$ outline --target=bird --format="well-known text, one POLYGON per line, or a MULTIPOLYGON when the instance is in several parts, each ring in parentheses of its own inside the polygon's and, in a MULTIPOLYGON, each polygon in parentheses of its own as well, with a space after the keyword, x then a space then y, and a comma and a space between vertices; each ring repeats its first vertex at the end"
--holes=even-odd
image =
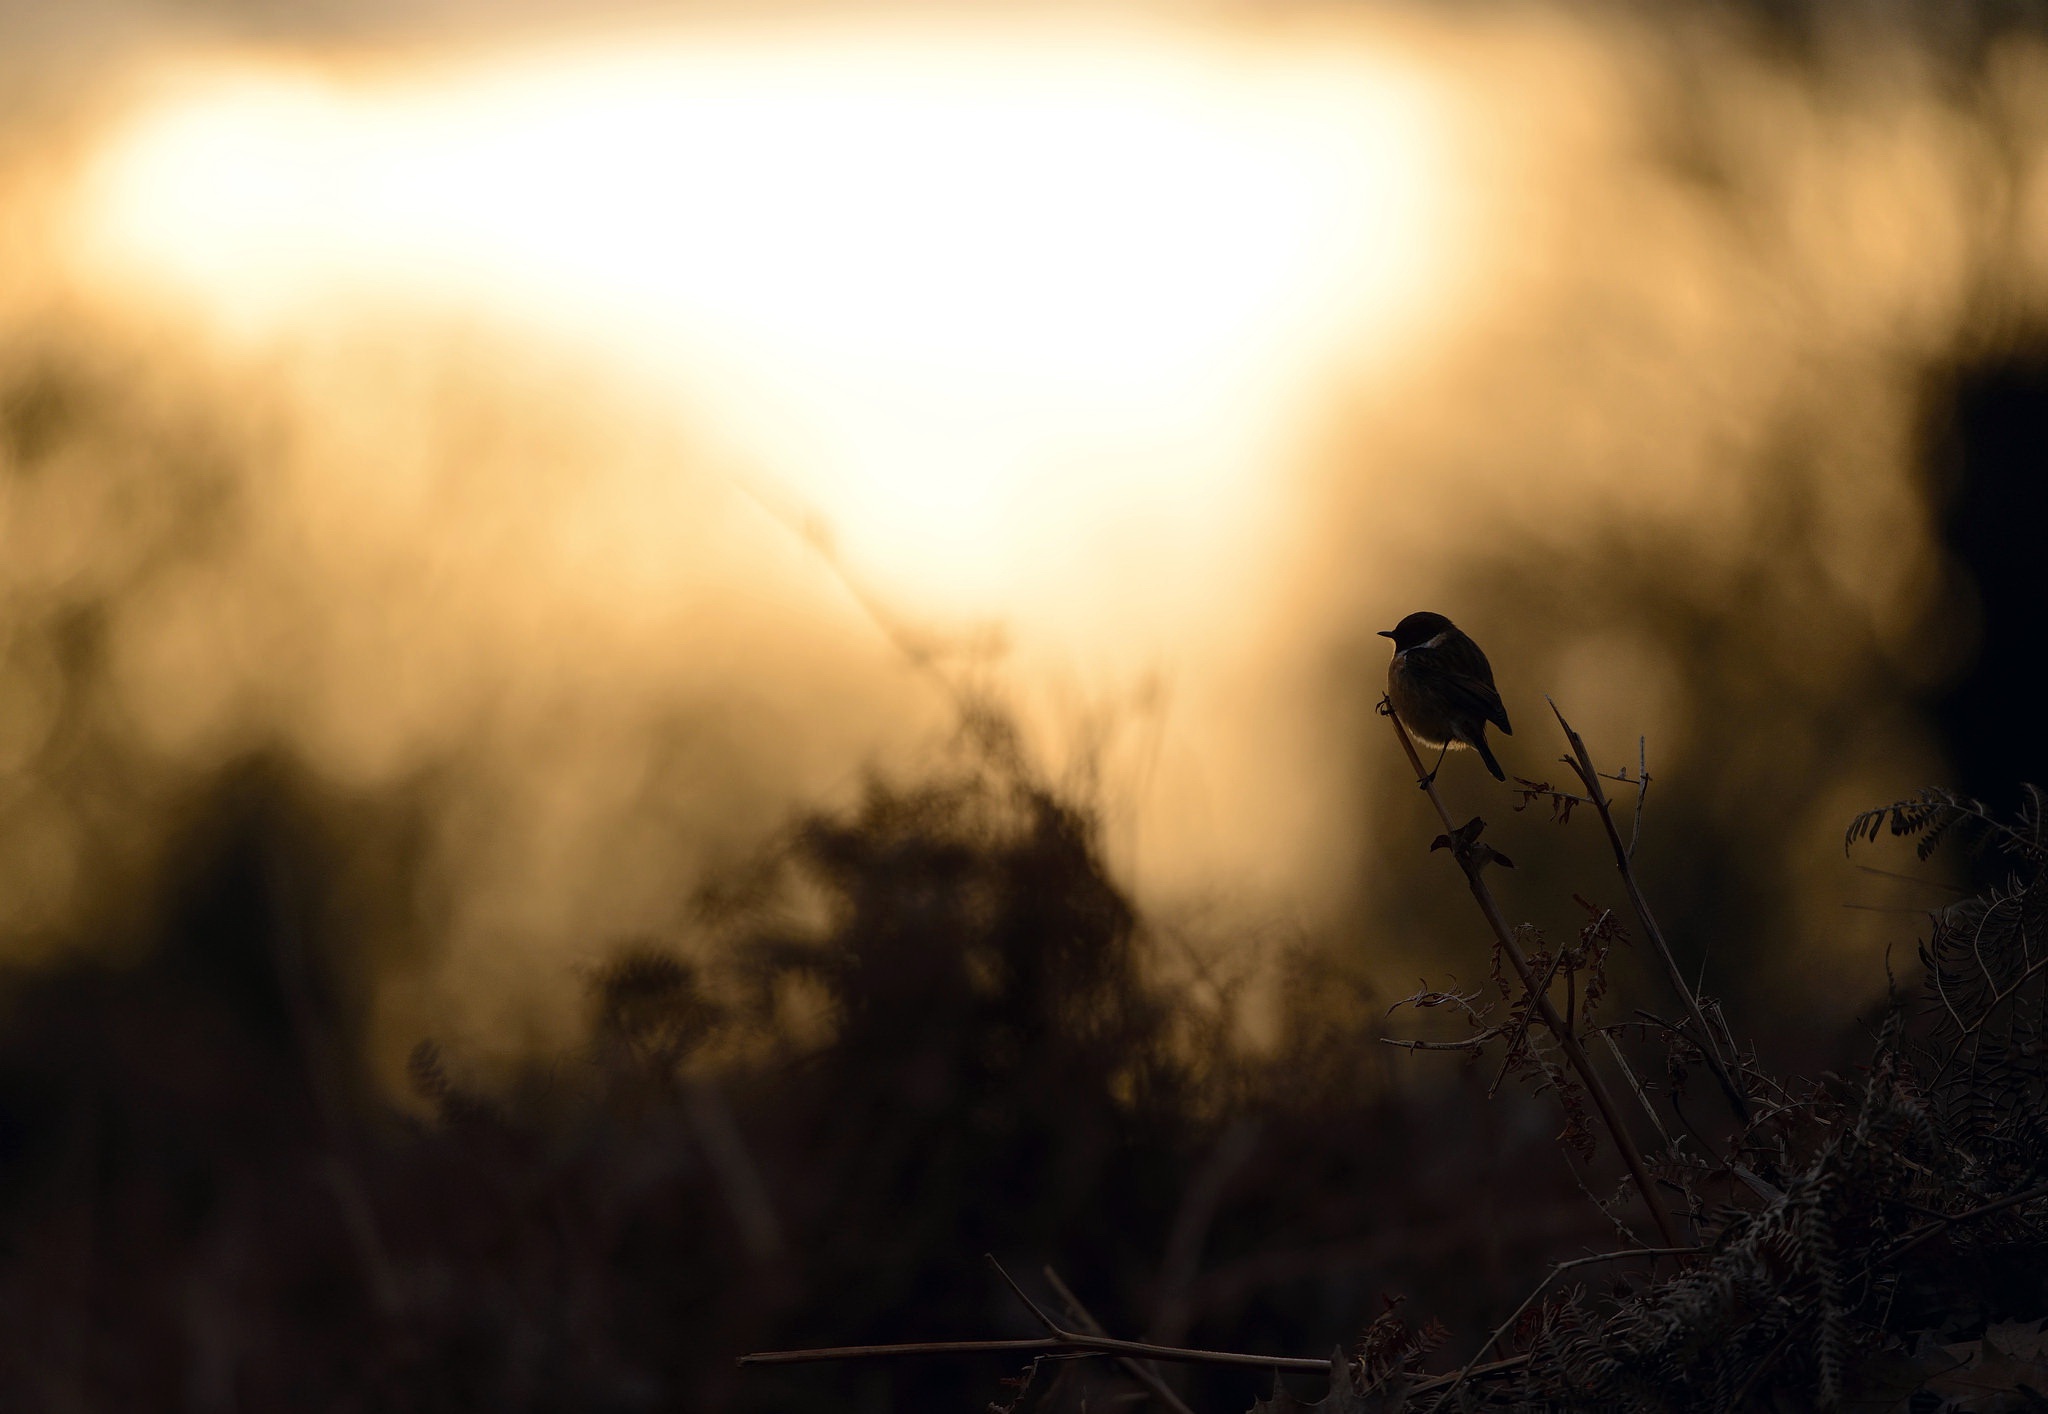
POLYGON ((1441 747, 1436 764, 1420 784, 1432 783, 1449 749, 1455 746, 1471 746, 1497 780, 1507 779, 1484 738, 1488 722, 1496 724, 1504 735, 1513 734, 1508 715, 1494 682, 1491 666, 1479 646, 1442 614, 1424 611, 1408 614, 1393 628, 1379 633, 1393 640, 1395 652, 1388 671, 1388 698, 1401 724, 1424 745, 1441 747))

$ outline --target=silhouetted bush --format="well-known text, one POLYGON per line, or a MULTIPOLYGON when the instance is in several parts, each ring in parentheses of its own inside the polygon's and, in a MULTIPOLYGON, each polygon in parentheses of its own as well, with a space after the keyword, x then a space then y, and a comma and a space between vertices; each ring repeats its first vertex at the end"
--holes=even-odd
MULTIPOLYGON (((246 767, 193 809, 185 846, 167 851, 152 946, 138 961, 78 963, 15 979, 1 1036, 0 1401, 9 1407, 310 1409, 977 1408, 999 1390, 1000 1360, 740 1373, 732 1358, 748 1348, 1030 1331, 980 1255, 1055 1265, 1109 1323, 1180 1339, 1322 1349, 1394 1288, 1467 1320, 1527 1275, 1543 1249, 1599 1230, 1536 1127, 1501 1107, 1443 1110, 1383 1083, 1358 982, 1306 953, 1294 963, 1278 1043, 1268 1058, 1221 1051, 1217 1000, 1162 981, 1145 927, 1103 868, 1088 814, 994 758, 933 784, 873 787, 856 811, 806 820, 720 917, 717 947, 630 943, 592 976, 589 1044, 497 1084, 463 1083, 462 1058, 425 1043, 410 1064, 413 1097, 381 1098, 361 1080, 348 911, 319 906, 345 852, 334 823, 353 810, 274 766, 246 767), (1513 1232, 1484 1212, 1483 1184, 1513 1169, 1542 1173, 1513 1232), (810 924, 780 904, 791 889, 824 905, 810 924)), ((1243 1407, 1258 1383, 1239 1374, 1177 1373, 1205 1401, 1243 1407)))
MULTIPOLYGON (((1105 871, 1088 814, 1012 765, 992 759, 931 783, 873 786, 855 810, 802 820, 697 946, 638 940, 590 976, 588 1043, 498 1084, 464 1083, 462 1058, 424 1043, 411 1063, 412 1097, 383 1097, 361 1078, 345 911, 315 907, 336 868, 338 804, 279 768, 246 768, 194 815, 189 849, 170 852, 152 952, 16 978, 0 1040, 0 1404, 23 1409, 622 1409, 1103 1407, 1138 1388, 1112 1362, 1048 1363, 1010 1396, 1020 1361, 988 1356, 738 1370, 734 1356, 755 1349, 1039 1334, 980 1258, 991 1251, 1033 1286, 1048 1263, 1117 1335, 1298 1356, 1343 1345, 1363 1393, 1335 1394, 1325 1408, 1427 1408, 1551 1262, 1615 1244, 1545 1099, 1483 1097, 1495 1067, 1389 1072, 1369 978, 1307 947, 1284 967, 1270 1048, 1222 1050, 1229 1002, 1169 980, 1144 922, 1105 871)), ((1940 915, 1925 954, 1926 992, 1894 1013, 1854 1079, 1776 1080, 1746 1059, 1758 1117, 1725 1148, 1686 1137, 1656 1159, 1698 1254, 1564 1273, 1503 1328, 1446 1407, 1697 1409, 1953 1393, 1969 1371, 2021 1402, 2044 1311, 2043 851, 2037 816, 2013 826, 1956 797, 1930 796, 1857 828, 1980 829, 2012 879, 1940 915)), ((1647 1093, 1681 1095, 1698 1055, 1608 1002, 1601 1013, 1642 1064, 1647 1093)), ((1165 1375, 1195 1409, 1244 1408, 1271 1386, 1251 1373, 1174 1367, 1165 1375)))

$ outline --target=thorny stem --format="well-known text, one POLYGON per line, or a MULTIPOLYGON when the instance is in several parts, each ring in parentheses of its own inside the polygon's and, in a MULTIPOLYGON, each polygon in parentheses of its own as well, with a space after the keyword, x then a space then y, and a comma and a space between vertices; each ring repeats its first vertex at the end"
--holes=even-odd
MULTIPOLYGON (((1452 849, 1477 903, 1531 998, 1531 1003, 1585 1085, 1663 1239, 1664 1247, 1676 1249, 1685 1245, 1670 1216, 1657 1200, 1648 1168, 1609 1091, 1585 1051, 1538 983, 1525 955, 1482 874, 1485 855, 1466 845, 1452 849)), ((1444 825, 1446 835, 1455 841, 1460 836, 1432 780, 1427 775, 1409 733, 1397 715, 1388 710, 1388 716, 1420 782, 1444 825)))
POLYGON ((1610 1030, 1602 1029, 1598 1032, 1611 1053, 1616 1064, 1638 1099, 1644 1112, 1658 1133, 1674 1160, 1683 1160, 1674 1140, 1664 1126, 1647 1094, 1610 1030))
MULTIPOLYGON (((1631 831, 1626 853, 1627 860, 1632 863, 1639 842, 1649 782, 1646 754, 1646 737, 1639 735, 1639 766, 1637 780, 1637 799, 1631 818, 1631 831)), ((1627 775, 1624 766, 1622 776, 1627 775)))
MULTIPOLYGON (((1574 754, 1567 762, 1579 777, 1603 825, 1634 911, 1664 966, 1675 990, 1700 1028, 1702 1039, 1700 1050, 1740 1122, 1746 1125, 1752 1115, 1748 1101, 1732 1076, 1694 992, 1685 979, 1637 881, 1632 865, 1633 845, 1624 842, 1613 817, 1613 812, 1585 743, 1551 699, 1547 698, 1574 754)), ((1639 796, 1646 791, 1646 776, 1639 786, 1639 796)))
MULTIPOLYGON (((1535 1014, 1533 1007, 1525 1007, 1517 1020, 1513 1034, 1505 1051, 1500 1069, 1487 1092, 1487 1098, 1493 1098, 1511 1069, 1517 1052, 1523 1044, 1531 1017, 1535 1014)), ((1541 990, 1546 994, 1557 970, 1564 958, 1565 951, 1561 946, 1556 952, 1541 982, 1541 990)))

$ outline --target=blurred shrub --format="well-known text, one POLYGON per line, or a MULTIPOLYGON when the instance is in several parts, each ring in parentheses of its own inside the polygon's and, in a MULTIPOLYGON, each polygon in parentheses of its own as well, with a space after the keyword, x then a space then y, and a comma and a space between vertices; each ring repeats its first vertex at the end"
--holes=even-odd
MULTIPOLYGON (((489 1086, 462 1081, 462 1058, 426 1043, 413 1055, 411 1103, 381 1099, 361 1082, 348 941, 362 915, 328 902, 349 871, 362 810, 273 766, 247 766, 201 808, 156 893, 154 951, 125 966, 87 961, 14 979, 0 1042, 1 1401, 10 1407, 133 1408, 975 1408, 998 1390, 999 1362, 939 1361, 740 1374, 731 1357, 770 1346, 1032 1333, 980 1260, 993 1251, 1026 1275, 1051 1262, 1113 1327, 1202 1342, 1314 1351, 1351 1336, 1387 1290, 1466 1323, 1528 1273, 1540 1252, 1601 1225, 1516 1105, 1443 1108, 1387 1088, 1371 1056, 1362 988, 1304 951, 1293 963, 1277 1048, 1265 1058, 1218 1050, 1218 1001, 1156 980, 1149 933, 1103 868, 1089 817, 1032 779, 993 759, 919 786, 874 785, 852 812, 807 819, 721 916, 725 942, 698 957, 637 941, 591 975, 588 1046, 489 1086), (1515 1225, 1492 1220, 1485 1193, 1512 1172, 1522 1195, 1515 1225), (823 901, 810 925, 780 902, 794 888, 823 901)), ((1245 1407, 1258 1381, 1191 1370, 1172 1375, 1206 1404, 1245 1407)), ((1114 1372, 1071 1370, 1057 1395, 1085 1398, 1114 1372)))

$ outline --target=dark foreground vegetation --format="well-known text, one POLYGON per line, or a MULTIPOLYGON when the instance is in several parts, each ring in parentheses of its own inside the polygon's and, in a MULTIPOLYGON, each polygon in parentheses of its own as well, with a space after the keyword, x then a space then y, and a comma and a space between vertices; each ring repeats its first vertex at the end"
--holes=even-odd
MULTIPOLYGON (((1634 916, 1599 906, 1563 945, 1512 930, 1487 993, 1419 993, 1433 1056, 1380 1045, 1388 1005, 1331 957, 1306 951, 1281 969, 1273 1045, 1232 1046, 1244 999, 1192 967, 1161 968, 1134 910, 1102 869, 1088 815, 997 755, 951 777, 905 789, 876 786, 850 815, 815 818, 706 909, 695 948, 629 945, 591 980, 589 1046, 503 1084, 464 1083, 460 1056, 421 1046, 408 1099, 381 1095, 365 1076, 343 956, 348 916, 322 905, 321 803, 284 768, 251 767, 222 793, 161 907, 161 934, 145 961, 79 964, 16 980, 0 1042, 0 1408, 31 1410, 1105 1410, 1147 1400, 1199 1410, 1595 1409, 2029 1408, 2048 1390, 2048 1040, 2048 844, 2038 795, 2016 821, 1939 794, 1858 820, 1850 835, 1973 836, 1995 884, 1939 913, 1860 1064, 1806 1079, 1770 1075, 1706 1000, 1707 1035, 1669 999, 1609 996, 1608 954, 1642 946, 1634 916), (1174 1346, 1341 1360, 1334 1377, 1239 1368, 967 1353, 740 1369, 736 1355, 771 1348, 1044 1337, 1044 1327, 983 1260, 992 1253, 1058 1323, 1174 1346), (1621 1130, 1604 1121, 1565 1037, 1605 1076, 1621 1130), (1620 1140, 1652 1174, 1656 1220, 1615 1161, 1620 1140), (1533 969, 1546 1003, 1532 1008, 1516 968, 1533 969)), ((1503 861, 1455 830, 1444 839, 1479 891, 1503 861)), ((1578 796, 1530 782, 1525 798, 1570 816, 1578 796)))

